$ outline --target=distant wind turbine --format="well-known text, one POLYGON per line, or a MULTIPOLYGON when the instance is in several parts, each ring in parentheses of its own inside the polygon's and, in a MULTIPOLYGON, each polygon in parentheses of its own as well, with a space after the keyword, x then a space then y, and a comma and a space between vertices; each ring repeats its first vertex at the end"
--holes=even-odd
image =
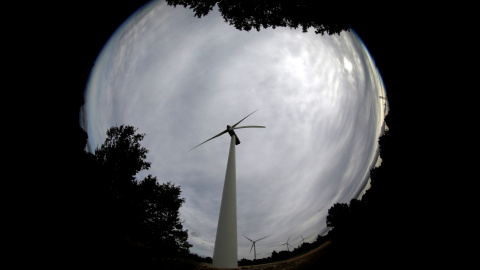
POLYGON ((305 241, 305 240, 301 234, 302 241, 302 245, 305 241))
POLYGON ((380 96, 378 97, 385 100, 384 105, 384 116, 385 116, 387 105, 387 98, 382 96, 380 96))
POLYGON ((289 250, 289 246, 293 248, 294 247, 289 244, 289 240, 291 236, 290 236, 287 241, 288 242, 279 245, 277 246, 286 245, 287 247, 288 252, 289 250))
POLYGON ((386 116, 387 102, 387 98, 383 96, 379 96, 379 98, 384 99, 385 103, 384 101, 384 111, 383 120, 384 118, 382 125, 382 130, 385 130, 386 126, 386 120, 385 122, 386 116))
POLYGON ((236 177, 235 154, 235 146, 241 143, 234 131, 235 129, 246 128, 265 128, 265 126, 245 126, 237 127, 238 124, 257 111, 257 109, 232 126, 228 125, 226 129, 218 134, 194 147, 188 151, 188 152, 207 142, 228 132, 231 137, 230 147, 226 171, 221 203, 218 223, 212 264, 214 267, 227 268, 238 268, 237 234, 237 224, 236 201, 236 177))
POLYGON ((250 255, 253 247, 254 251, 254 258, 256 261, 256 249, 255 244, 256 242, 265 238, 269 236, 266 236, 262 238, 256 240, 252 240, 244 235, 242 235, 250 241, 252 242, 252 246, 249 253, 250 255))

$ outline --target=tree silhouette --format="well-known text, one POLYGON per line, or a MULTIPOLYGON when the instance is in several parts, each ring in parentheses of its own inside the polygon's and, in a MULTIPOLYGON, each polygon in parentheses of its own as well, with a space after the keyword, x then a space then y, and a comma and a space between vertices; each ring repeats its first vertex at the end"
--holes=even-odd
POLYGON ((113 184, 124 185, 128 185, 127 182, 133 182, 136 174, 142 170, 146 170, 150 168, 150 163, 145 161, 148 150, 140 145, 140 141, 145 137, 145 134, 136 134, 137 129, 131 126, 126 126, 123 125, 112 127, 107 131, 107 138, 100 148, 95 149, 95 155, 99 163, 104 169, 107 179, 116 182, 113 184))
POLYGON ((169 182, 165 184, 158 184, 156 178, 149 175, 139 183, 140 202, 141 216, 140 220, 142 229, 141 241, 151 247, 160 250, 164 253, 175 254, 188 251, 188 248, 192 246, 187 241, 188 235, 188 231, 184 230, 179 218, 179 209, 186 199, 180 198, 180 188, 174 185, 169 182))
POLYGON ((147 149, 140 144, 146 134, 137 134, 137 129, 131 126, 122 125, 109 128, 107 132, 107 138, 100 148, 95 150, 95 159, 100 172, 100 182, 98 186, 102 193, 98 202, 99 206, 104 212, 103 223, 108 235, 107 240, 112 242, 111 246, 115 249, 113 256, 137 265, 140 260, 145 264, 155 257, 166 257, 189 253, 188 248, 192 246, 187 241, 188 235, 186 230, 184 230, 179 218, 179 209, 186 199, 180 198, 180 188, 170 183, 159 184, 156 178, 149 175, 139 182, 135 177, 137 173, 150 167, 150 163, 146 161, 147 149))
POLYGON ((205 16, 217 5, 225 21, 239 30, 249 31, 254 28, 259 32, 262 27, 267 28, 285 27, 296 28, 301 27, 305 33, 309 27, 315 28, 315 33, 322 34, 326 33, 329 35, 338 34, 342 31, 349 31, 350 27, 339 19, 338 4, 329 3, 325 1, 305 0, 296 1, 284 0, 253 0, 249 1, 229 0, 217 1, 213 0, 166 0, 168 5, 190 7, 198 18, 205 16), (332 14, 338 15, 334 18, 332 14))
POLYGON ((150 163, 145 161, 148 150, 140 145, 141 140, 144 138, 145 134, 137 134, 136 129, 131 126, 126 126, 122 125, 111 127, 107 132, 107 137, 101 147, 95 150, 95 155, 97 162, 101 169, 101 181, 99 185, 104 194, 103 202, 108 218, 107 222, 111 222, 114 224, 107 225, 111 228, 111 233, 118 234, 113 238, 118 238, 126 236, 130 237, 138 228, 139 217, 138 190, 135 175, 142 170, 150 168, 150 163))
MULTIPOLYGON (((396 129, 394 128, 384 133, 379 139, 380 155, 382 159, 382 166, 370 170, 371 186, 360 199, 352 199, 349 204, 341 203, 334 204, 328 211, 327 226, 333 229, 328 233, 332 238, 332 250, 330 254, 328 263, 332 266, 343 267, 355 267, 357 262, 369 256, 369 265, 373 267, 382 267, 382 261, 394 261, 398 263, 404 259, 402 254, 407 250, 414 250, 409 246, 405 247, 408 240, 405 230, 408 225, 404 218, 407 214, 402 211, 403 200, 397 195, 399 190, 402 186, 398 180, 397 159, 392 148, 396 146, 392 142, 399 139, 395 136, 396 129)), ((386 118, 388 126, 392 128, 391 119, 391 112, 386 118)))
POLYGON ((328 211, 328 215, 326 221, 328 227, 332 227, 334 229, 332 230, 337 230, 341 228, 343 228, 348 225, 349 212, 350 210, 348 204, 344 203, 335 203, 328 211))

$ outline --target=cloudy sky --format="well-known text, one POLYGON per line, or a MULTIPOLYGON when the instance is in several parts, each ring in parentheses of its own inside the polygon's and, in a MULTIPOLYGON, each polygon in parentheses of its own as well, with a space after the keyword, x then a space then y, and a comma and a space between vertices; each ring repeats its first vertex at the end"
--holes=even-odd
POLYGON ((256 244, 257 258, 268 257, 272 251, 287 249, 281 245, 291 236, 289 243, 295 247, 301 243, 302 237, 311 242, 326 229, 325 219, 329 208, 336 202, 348 202, 359 195, 367 184, 369 170, 377 161, 377 142, 382 130, 384 102, 379 96, 386 96, 382 80, 367 50, 353 31, 334 36, 324 36, 283 28, 246 32, 239 31, 225 23, 216 10, 202 19, 194 18, 191 10, 181 7, 173 8, 159 1, 143 7, 122 24, 101 51, 92 70, 86 91, 81 124, 88 133, 90 152, 103 143, 108 128, 115 125, 131 125, 147 135, 141 144, 148 149, 147 161, 151 162, 150 170, 139 173, 138 180, 151 173, 161 182, 169 181, 181 187, 182 195, 186 200, 180 211, 184 226, 189 232, 189 242, 193 245, 191 252, 212 257, 228 154, 230 138, 227 133, 187 153, 189 149, 222 131, 255 110, 260 109, 244 121, 241 125, 264 125, 267 129, 243 129, 235 131, 242 143, 236 147, 238 258, 254 259, 249 253, 251 244, 242 234, 252 239, 270 236, 256 244))

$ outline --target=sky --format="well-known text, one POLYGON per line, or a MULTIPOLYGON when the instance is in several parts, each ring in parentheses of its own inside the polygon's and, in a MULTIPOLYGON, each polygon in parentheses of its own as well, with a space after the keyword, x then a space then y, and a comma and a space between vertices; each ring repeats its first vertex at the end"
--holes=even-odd
POLYGON ((251 244, 242 234, 253 240, 270 235, 256 244, 257 258, 269 257, 272 251, 287 250, 282 244, 290 237, 289 243, 296 248, 304 237, 308 243, 327 230, 325 221, 329 208, 335 203, 346 203, 360 194, 368 184, 368 172, 378 161, 378 138, 382 133, 385 101, 378 96, 386 96, 382 80, 373 60, 364 45, 354 32, 342 32, 340 36, 316 35, 313 30, 303 34, 301 30, 279 28, 248 32, 239 31, 225 23, 216 9, 201 19, 194 17, 191 11, 182 7, 173 8, 159 1, 144 6, 120 26, 100 52, 91 71, 82 112, 82 125, 89 135, 88 146, 92 152, 104 142, 108 128, 117 125, 131 125, 146 135, 141 145, 150 150, 146 157, 152 168, 137 175, 139 181, 151 173, 160 183, 171 182, 180 187, 186 201, 180 210, 181 219, 188 232, 191 251, 199 255, 212 257, 228 154, 230 138, 225 134, 187 153, 193 147, 222 131, 257 109, 241 125, 263 125, 266 129, 241 129, 236 132, 242 144, 236 146, 238 258, 254 259, 249 253, 251 244))

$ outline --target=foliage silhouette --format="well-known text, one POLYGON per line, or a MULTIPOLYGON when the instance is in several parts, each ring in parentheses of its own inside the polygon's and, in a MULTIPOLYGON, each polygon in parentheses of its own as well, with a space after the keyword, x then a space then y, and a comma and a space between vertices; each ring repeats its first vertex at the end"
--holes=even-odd
POLYGON ((94 155, 83 151, 79 165, 82 169, 77 177, 82 180, 77 186, 87 198, 76 207, 78 220, 83 222, 81 227, 83 239, 76 239, 82 250, 89 250, 82 253, 86 261, 109 267, 125 267, 130 266, 138 268, 155 267, 161 267, 165 269, 176 269, 180 265, 184 268, 192 268, 192 257, 188 250, 191 246, 188 242, 188 231, 183 229, 179 216, 179 209, 186 199, 180 198, 181 188, 170 183, 159 184, 156 178, 149 175, 139 182, 136 178, 137 173, 150 167, 150 163, 146 161, 147 149, 140 144, 146 134, 137 134, 137 129, 131 126, 122 125, 109 128, 107 132, 107 138, 100 148, 97 147, 94 155), (178 256, 188 258, 182 261, 170 259, 178 256))
MULTIPOLYGON (((407 238, 405 232, 406 224, 400 213, 403 206, 398 196, 399 184, 395 170, 398 160, 394 153, 395 132, 395 125, 393 122, 393 128, 383 134, 379 139, 380 155, 382 162, 381 167, 373 168, 370 172, 371 186, 360 199, 352 199, 349 204, 338 203, 330 207, 327 218, 327 226, 332 228, 329 234, 332 240, 331 251, 330 255, 323 265, 327 268, 358 267, 360 262, 368 258, 368 265, 372 267, 385 267, 384 262, 393 262, 399 265, 407 262, 404 256, 405 250, 412 250, 412 248, 402 250, 405 246, 404 242, 407 238)), ((391 117, 395 112, 390 112, 385 119, 389 127, 392 127, 391 117)))
POLYGON ((267 0, 247 1, 229 0, 219 1, 205 0, 201 1, 197 0, 166 0, 168 5, 190 7, 198 18, 205 16, 217 5, 219 10, 225 21, 234 26, 236 29, 248 31, 255 28, 258 32, 262 28, 268 28, 285 27, 296 28, 301 27, 303 32, 307 32, 308 28, 312 27, 315 29, 315 33, 324 35, 325 32, 329 35, 338 34, 342 31, 349 31, 349 25, 338 20, 338 12, 336 18, 331 17, 340 6, 329 3, 310 0, 293 1, 285 0, 267 0))
POLYGON ((138 240, 151 247, 162 251, 162 253, 176 255, 174 254, 186 253, 191 246, 187 241, 188 235, 187 230, 183 230, 183 227, 180 221, 178 212, 185 199, 180 198, 180 188, 168 182, 165 184, 158 184, 156 178, 149 175, 138 185, 140 196, 140 229, 141 235, 138 240))
POLYGON ((122 188, 120 185, 128 185, 127 182, 133 182, 136 174, 142 170, 146 170, 150 168, 150 163, 145 161, 148 150, 140 145, 140 141, 144 138, 145 134, 136 134, 136 129, 131 126, 126 126, 122 125, 118 127, 112 127, 107 132, 107 138, 100 148, 95 149, 95 155, 99 163, 103 168, 107 178, 111 181, 113 185, 119 185, 117 188, 122 188))

